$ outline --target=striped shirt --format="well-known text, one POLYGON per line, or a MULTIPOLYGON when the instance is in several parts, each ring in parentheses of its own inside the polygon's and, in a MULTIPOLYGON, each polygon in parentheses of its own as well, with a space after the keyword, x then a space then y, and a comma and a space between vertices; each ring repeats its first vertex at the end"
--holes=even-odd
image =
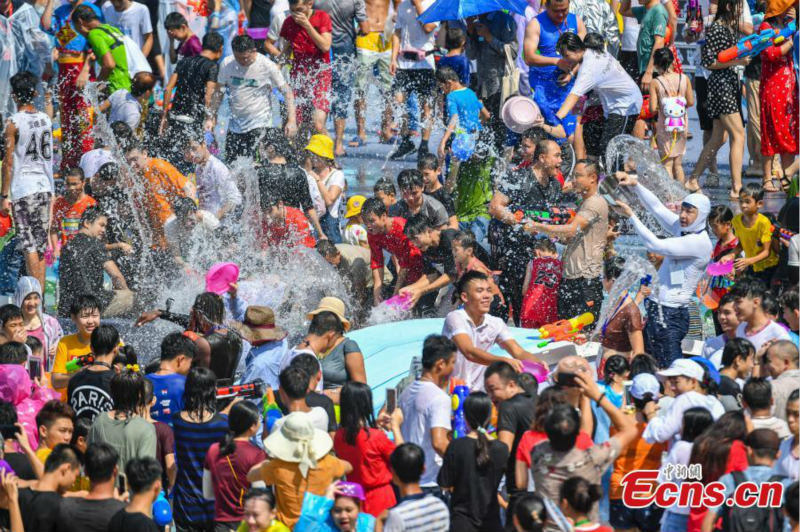
POLYGON ((207 500, 203 497, 202 482, 204 462, 207 452, 211 445, 220 441, 228 430, 228 421, 226 416, 215 414, 210 421, 203 423, 187 422, 177 412, 172 417, 175 446, 176 465, 178 469, 174 492, 174 513, 176 522, 189 523, 209 522, 214 520, 214 501, 207 500))
POLYGON ((450 528, 448 507, 443 501, 432 495, 420 493, 402 498, 398 504, 389 510, 389 515, 383 528, 384 532, 447 532, 450 528))

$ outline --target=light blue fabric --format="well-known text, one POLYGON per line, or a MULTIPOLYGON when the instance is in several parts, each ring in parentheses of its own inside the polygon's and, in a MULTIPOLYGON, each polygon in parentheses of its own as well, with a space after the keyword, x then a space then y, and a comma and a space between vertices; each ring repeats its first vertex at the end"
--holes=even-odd
MULTIPOLYGON (((294 532, 338 532, 339 530, 334 523, 331 514, 331 510, 334 504, 334 500, 314 494, 306 492, 303 501, 300 518, 294 527, 294 532)), ((371 515, 361 512, 359 515, 356 522, 355 532, 373 532, 375 527, 375 518, 371 515)))
POLYGON ((279 387, 279 376, 281 369, 281 363, 289 348, 286 338, 282 340, 270 342, 256 346, 252 346, 247 342, 242 351, 246 353, 244 358, 245 362, 245 367, 241 382, 248 383, 260 378, 267 386, 272 387, 276 391, 279 387))
POLYGON ((458 116, 458 127, 469 133, 481 130, 480 115, 483 105, 472 90, 467 88, 463 88, 449 93, 446 98, 447 112, 448 117, 458 116))
POLYGON ((244 321, 245 314, 248 304, 240 295, 235 299, 231 298, 230 294, 226 292, 222 296, 223 302, 225 307, 226 315, 228 319, 240 322, 244 321))

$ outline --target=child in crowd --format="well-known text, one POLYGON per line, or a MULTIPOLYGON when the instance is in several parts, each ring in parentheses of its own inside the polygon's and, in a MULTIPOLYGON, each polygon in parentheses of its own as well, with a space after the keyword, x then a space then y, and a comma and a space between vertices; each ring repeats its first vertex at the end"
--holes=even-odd
POLYGON ((200 40, 191 30, 185 17, 178 12, 168 13, 164 21, 164 25, 169 39, 169 52, 170 60, 173 64, 178 62, 180 58, 200 55, 202 51, 202 44, 200 40), (175 47, 175 41, 179 43, 175 47))
POLYGON ((456 234, 453 239, 452 248, 456 267, 459 279, 466 271, 478 271, 487 275, 490 290, 493 295, 493 300, 490 309, 489 314, 507 320, 508 316, 508 308, 506 304, 505 299, 496 282, 494 276, 498 273, 488 268, 484 262, 478 258, 477 254, 486 255, 478 244, 473 234, 467 230, 456 234))
POLYGON ((714 205, 711 210, 708 217, 708 223, 711 230, 717 240, 711 258, 712 262, 716 262, 735 250, 739 243, 739 240, 734 232, 732 222, 734 218, 734 214, 730 207, 726 205, 714 205))
POLYGON ((786 421, 772 414, 773 405, 772 388, 770 381, 765 378, 754 377, 747 380, 742 390, 742 405, 749 412, 749 416, 753 425, 754 429, 769 429, 775 432, 781 441, 791 435, 786 421))
POLYGON ((150 413, 153 419, 172 426, 172 415, 182 410, 184 406, 184 395, 186 378, 198 353, 197 346, 191 339, 181 333, 175 332, 165 336, 161 343, 160 350, 160 360, 157 371, 147 374, 146 378, 152 382, 154 391, 155 401, 151 408, 150 413))
POLYGON ((735 260, 735 269, 737 273, 748 271, 765 283, 768 288, 779 260, 778 256, 772 248, 772 225, 769 219, 758 211, 763 210, 764 189, 762 185, 757 183, 747 183, 742 188, 739 195, 739 203, 742 212, 734 217, 731 223, 739 243, 733 252, 734 256, 743 251, 745 256, 735 260))
POLYGON ((44 404, 36 416, 36 422, 39 439, 39 447, 36 452, 37 458, 44 464, 55 446, 62 443, 67 445, 71 442, 74 426, 74 412, 70 406, 58 400, 54 399, 44 404))
POLYGON ((731 338, 725 345, 721 352, 721 361, 714 366, 719 367, 720 380, 717 386, 719 399, 726 411, 742 409, 741 400, 741 386, 750 375, 754 366, 755 356, 755 351, 752 343, 743 338, 731 338))
POLYGON ((482 130, 481 121, 489 120, 490 114, 472 90, 464 86, 453 69, 445 67, 438 67, 436 74, 436 79, 440 89, 447 96, 445 105, 447 126, 438 149, 438 158, 444 160, 451 137, 465 134, 476 136, 482 130))
POLYGON ((84 172, 79 166, 67 171, 64 177, 64 195, 57 198, 53 206, 53 220, 50 232, 50 245, 56 257, 60 256, 60 250, 80 229, 80 219, 87 207, 96 206, 96 201, 84 191, 84 172))
MULTIPOLYGON (((686 182, 682 162, 685 153, 689 122, 688 117, 688 107, 694 106, 694 94, 690 79, 687 75, 674 71, 674 55, 668 47, 657 49, 653 54, 653 64, 659 75, 650 86, 650 110, 653 114, 658 113, 658 117, 656 129, 656 142, 661 160, 670 176, 682 184, 686 182), (683 126, 678 129, 668 123, 677 119, 683 120, 683 126), (675 116, 682 112, 680 117, 675 116)), ((689 185, 691 190, 696 190, 700 187, 695 183, 689 185)))
POLYGON ((417 165, 417 170, 422 174, 424 185, 424 194, 432 197, 440 202, 444 207, 447 212, 448 218, 448 223, 450 227, 456 227, 458 222, 455 215, 455 206, 454 201, 451 195, 444 187, 440 179, 440 163, 436 155, 429 153, 425 153, 418 158, 417 165))
POLYGON ((460 83, 464 86, 469 86, 470 82, 470 62, 465 53, 466 39, 466 34, 463 28, 456 24, 448 24, 445 36, 445 41, 444 45, 447 50, 447 54, 438 61, 437 68, 451 68, 458 76, 460 83))
POLYGON ((363 224, 361 216, 361 209, 367 197, 360 195, 355 195, 347 199, 345 217, 347 222, 342 235, 342 239, 344 243, 362 247, 369 249, 366 229, 363 224))
POLYGON ((533 247, 534 251, 534 257, 528 265, 522 291, 524 295, 521 310, 521 327, 526 328, 537 328, 558 320, 557 303, 557 294, 562 275, 562 264, 560 260, 554 243, 546 238, 536 240, 533 247))
POLYGON ((762 306, 762 302, 766 291, 762 282, 752 278, 745 278, 738 281, 731 290, 735 303, 736 312, 741 322, 737 328, 736 337, 749 339, 758 352, 765 343, 772 340, 789 340, 789 333, 778 324, 767 317, 762 306))
POLYGON ((290 532, 290 529, 276 519, 275 507, 276 506, 274 493, 264 488, 251 488, 245 494, 242 501, 244 516, 243 520, 238 530, 240 532, 290 532))
POLYGON ((24 317, 21 309, 16 305, 10 303, 0 307, 0 344, 12 341, 23 343, 27 341, 27 332, 24 325, 24 317))
POLYGON ((594 506, 602 496, 602 487, 598 484, 592 484, 587 480, 578 476, 567 479, 562 485, 559 492, 560 502, 560 508, 566 517, 575 524, 573 528, 574 532, 613 532, 613 528, 592 521, 589 516, 594 506))
POLYGON ((393 182, 389 179, 380 179, 374 184, 373 191, 374 197, 380 200, 385 205, 387 212, 397 201, 397 191, 393 182))
POLYGON ((82 295, 73 300, 70 310, 70 316, 77 329, 76 333, 62 337, 58 344, 51 377, 51 381, 54 388, 62 392, 62 399, 66 400, 66 389, 70 376, 67 371, 67 363, 73 359, 91 353, 90 341, 92 332, 100 325, 100 302, 92 295, 82 295))

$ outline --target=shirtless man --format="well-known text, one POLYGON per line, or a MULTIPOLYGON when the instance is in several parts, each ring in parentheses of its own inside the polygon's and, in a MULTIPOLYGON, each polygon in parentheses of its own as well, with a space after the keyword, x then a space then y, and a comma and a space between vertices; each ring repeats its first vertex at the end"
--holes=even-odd
POLYGON ((348 144, 352 147, 357 147, 365 142, 367 137, 365 122, 366 94, 368 87, 368 82, 376 65, 378 73, 376 80, 384 105, 381 129, 381 141, 386 141, 391 138, 391 124, 392 120, 391 93, 392 77, 389 71, 389 67, 391 60, 391 32, 386 29, 390 0, 365 0, 367 19, 363 25, 366 32, 355 37, 358 70, 356 76, 356 99, 354 106, 357 125, 357 138, 348 144))

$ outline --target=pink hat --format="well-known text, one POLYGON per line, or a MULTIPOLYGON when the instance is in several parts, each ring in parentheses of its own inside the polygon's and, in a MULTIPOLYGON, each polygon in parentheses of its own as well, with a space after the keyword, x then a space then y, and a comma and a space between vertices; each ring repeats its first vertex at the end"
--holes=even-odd
POLYGON ((504 123, 508 128, 514 132, 519 134, 523 133, 532 127, 541 118, 541 113, 539 108, 532 98, 524 96, 515 96, 507 99, 501 110, 501 116, 504 123))
POLYGON ((221 295, 228 291, 231 283, 237 282, 239 277, 239 268, 237 264, 229 262, 224 263, 216 263, 209 269, 206 275, 206 284, 205 291, 212 292, 221 295))

